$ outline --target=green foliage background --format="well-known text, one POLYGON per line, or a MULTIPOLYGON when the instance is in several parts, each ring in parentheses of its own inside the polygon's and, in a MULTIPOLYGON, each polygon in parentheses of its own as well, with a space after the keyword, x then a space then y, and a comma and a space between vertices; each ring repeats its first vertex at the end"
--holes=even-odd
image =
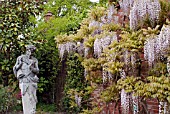
POLYGON ((6 86, 9 84, 9 81, 11 78, 14 79, 13 74, 12 68, 15 63, 16 58, 22 53, 24 52, 24 48, 26 44, 28 44, 32 42, 32 39, 31 39, 33 35, 31 31, 31 29, 33 29, 35 25, 35 23, 31 21, 31 17, 34 17, 40 13, 41 11, 40 4, 42 3, 38 3, 34 0, 32 2, 26 1, 16 0, 18 1, 5 0, 7 1, 1 2, 1 6, 0 11, 1 12, 0 19, 0 48, 0 75, 3 85, 6 86))
POLYGON ((84 69, 82 65, 81 66, 81 62, 78 58, 77 54, 72 54, 74 55, 69 55, 68 59, 67 60, 67 72, 66 83, 64 89, 64 94, 63 103, 64 109, 67 113, 71 114, 75 113, 79 113, 83 111, 81 110, 88 108, 86 100, 89 98, 89 93, 87 93, 86 89, 88 85, 88 81, 87 83, 84 76, 84 69), (75 95, 82 97, 82 100, 81 107, 78 106, 75 101, 75 95))

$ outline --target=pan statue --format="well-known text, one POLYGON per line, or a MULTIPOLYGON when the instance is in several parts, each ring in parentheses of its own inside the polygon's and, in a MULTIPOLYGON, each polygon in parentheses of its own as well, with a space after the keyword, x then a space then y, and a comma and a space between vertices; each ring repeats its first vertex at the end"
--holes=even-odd
POLYGON ((13 68, 14 73, 17 78, 19 81, 19 87, 21 91, 22 96, 22 100, 23 110, 24 114, 35 114, 36 112, 37 97, 36 95, 37 85, 38 80, 39 82, 39 77, 38 79, 37 75, 39 72, 38 64, 38 60, 32 55, 33 53, 36 49, 36 47, 32 45, 28 45, 26 48, 26 54, 24 54, 20 56, 17 58, 15 66, 13 68))

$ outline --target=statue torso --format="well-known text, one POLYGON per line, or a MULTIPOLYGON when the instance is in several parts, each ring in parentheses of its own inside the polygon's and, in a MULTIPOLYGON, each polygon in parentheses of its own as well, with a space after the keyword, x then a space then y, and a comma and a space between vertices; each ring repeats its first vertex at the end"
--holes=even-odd
POLYGON ((22 82, 26 83, 33 82, 37 82, 38 80, 38 76, 37 78, 36 74, 33 73, 30 68, 30 65, 33 65, 35 68, 35 65, 37 61, 37 59, 33 57, 31 59, 26 55, 22 55, 20 56, 19 57, 19 62, 23 63, 22 64, 21 68, 17 71, 17 75, 22 75, 22 78, 19 78, 19 81, 22 82))

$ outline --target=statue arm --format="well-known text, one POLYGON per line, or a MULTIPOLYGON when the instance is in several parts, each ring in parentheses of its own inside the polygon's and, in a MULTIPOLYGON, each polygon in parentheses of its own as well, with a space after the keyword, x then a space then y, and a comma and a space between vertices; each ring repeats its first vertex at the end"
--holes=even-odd
POLYGON ((38 74, 39 73, 38 62, 36 59, 35 65, 30 67, 33 73, 38 74))
POLYGON ((22 58, 18 57, 16 62, 15 66, 14 66, 16 71, 17 71, 21 68, 22 64, 21 59, 22 58))

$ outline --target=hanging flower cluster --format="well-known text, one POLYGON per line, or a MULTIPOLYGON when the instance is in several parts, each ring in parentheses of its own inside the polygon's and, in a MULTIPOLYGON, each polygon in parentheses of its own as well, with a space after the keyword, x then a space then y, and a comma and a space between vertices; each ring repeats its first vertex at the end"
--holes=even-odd
POLYGON ((94 28, 92 27, 100 28, 102 25, 103 24, 97 21, 93 20, 89 23, 89 28, 94 28))
POLYGON ((130 51, 129 53, 127 49, 124 53, 124 61, 126 65, 130 64, 131 60, 130 62, 130 51))
POLYGON ((130 28, 134 30, 137 29, 138 26, 141 26, 138 24, 143 24, 145 19, 147 19, 147 17, 150 21, 153 27, 157 21, 158 23, 159 15, 161 8, 159 1, 160 0, 136 0, 134 3, 134 4, 131 10, 130 11, 130 16, 129 14, 130 20, 130 28))
POLYGON ((116 14, 116 10, 114 6, 115 5, 113 5, 109 7, 107 13, 107 23, 110 23, 113 18, 113 14, 116 14))
POLYGON ((149 65, 149 66, 153 66, 152 65, 155 60, 155 38, 153 37, 148 39, 147 39, 144 46, 144 57, 147 61, 148 59, 149 65))
POLYGON ((123 10, 126 14, 128 14, 130 9, 133 5, 134 4, 134 0, 120 0, 119 2, 121 10, 122 8, 123 10))
POLYGON ((130 100, 130 95, 128 93, 127 94, 123 88, 121 91, 121 105, 123 114, 129 114, 130 110, 130 105, 129 107, 130 102, 129 104, 130 100))
POLYGON ((108 82, 106 81, 111 81, 113 77, 113 74, 111 72, 107 71, 106 70, 105 66, 103 66, 102 71, 102 75, 103 83, 108 82))
POLYGON ((75 51, 76 47, 76 44, 72 42, 65 42, 67 43, 59 44, 58 43, 58 48, 60 55, 59 53, 61 59, 62 58, 63 58, 65 52, 69 53, 75 51))
MULTIPOLYGON (((129 114, 130 110, 130 105, 129 107, 130 101, 130 94, 128 93, 123 89, 121 91, 121 99, 122 113, 125 114, 129 114)), ((126 75, 124 70, 123 69, 120 73, 121 78, 126 78, 126 75)))
POLYGON ((157 54, 162 55, 168 54, 167 53, 167 49, 169 48, 170 44, 170 26, 163 26, 161 31, 159 35, 156 39, 156 54, 159 55, 157 54))
POLYGON ((104 49, 108 46, 114 41, 117 41, 117 36, 115 32, 110 34, 112 35, 110 36, 106 36, 103 38, 96 38, 94 42, 94 56, 96 57, 100 57, 102 52, 103 52, 103 48, 104 49))
POLYGON ((76 94, 75 95, 75 101, 79 108, 80 106, 81 108, 82 97, 76 94))
POLYGON ((162 29, 159 35, 155 36, 153 36, 150 38, 146 40, 144 47, 144 57, 147 61, 148 59, 149 66, 152 66, 154 62, 155 61, 159 58, 167 54, 167 50, 170 48, 170 26, 165 26, 165 24, 162 28, 162 29))

